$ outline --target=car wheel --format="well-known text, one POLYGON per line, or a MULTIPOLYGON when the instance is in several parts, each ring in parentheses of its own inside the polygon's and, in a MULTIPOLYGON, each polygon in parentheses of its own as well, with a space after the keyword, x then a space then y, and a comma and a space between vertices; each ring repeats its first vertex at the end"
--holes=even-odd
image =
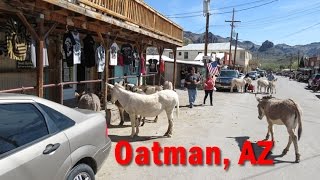
POLYGON ((67 180, 77 180, 81 179, 86 180, 95 180, 95 176, 93 171, 91 167, 85 164, 80 164, 76 166, 70 171, 70 172, 68 176, 67 180))

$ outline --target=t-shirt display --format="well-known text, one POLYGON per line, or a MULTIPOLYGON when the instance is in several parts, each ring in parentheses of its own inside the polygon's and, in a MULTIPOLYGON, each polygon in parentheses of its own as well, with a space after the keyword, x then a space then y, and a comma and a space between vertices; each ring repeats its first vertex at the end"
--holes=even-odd
POLYGON ((81 46, 79 34, 76 30, 75 32, 72 32, 73 38, 74 36, 75 43, 73 47, 73 58, 74 64, 81 64, 81 46))
POLYGON ((156 59, 150 59, 148 60, 149 64, 149 72, 152 73, 157 73, 158 72, 157 67, 158 60, 156 59))
POLYGON ((95 47, 95 42, 91 35, 87 35, 83 40, 84 45, 83 52, 84 57, 81 59, 85 62, 82 62, 82 64, 86 65, 84 66, 90 68, 94 66, 95 66, 95 52, 94 45, 95 47))
POLYGON ((129 44, 124 44, 123 46, 122 44, 121 51, 123 57, 124 63, 125 65, 129 65, 132 64, 133 58, 133 49, 131 45, 129 44))
POLYGON ((119 49, 118 45, 114 42, 111 46, 110 51, 110 58, 109 65, 114 66, 118 65, 117 64, 118 58, 118 53, 119 49))
POLYGON ((71 32, 67 32, 69 33, 65 33, 63 39, 63 48, 65 56, 65 59, 67 63, 68 68, 69 67, 73 66, 74 62, 73 61, 74 56, 73 55, 74 48, 73 47, 76 43, 76 42, 71 32))
POLYGON ((105 48, 101 45, 97 48, 96 53, 96 63, 98 67, 97 70, 97 72, 103 72, 105 67, 105 48))

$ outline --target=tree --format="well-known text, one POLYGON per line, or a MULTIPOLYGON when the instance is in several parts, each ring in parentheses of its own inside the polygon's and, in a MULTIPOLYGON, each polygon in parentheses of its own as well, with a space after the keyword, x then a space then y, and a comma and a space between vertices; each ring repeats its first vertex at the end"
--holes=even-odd
POLYGON ((300 60, 299 67, 300 68, 304 68, 305 67, 304 62, 304 57, 302 56, 300 60))

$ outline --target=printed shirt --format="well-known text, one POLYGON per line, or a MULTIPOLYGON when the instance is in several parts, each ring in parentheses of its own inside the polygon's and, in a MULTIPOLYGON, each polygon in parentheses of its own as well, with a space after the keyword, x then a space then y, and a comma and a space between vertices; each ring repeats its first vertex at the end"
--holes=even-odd
POLYGON ((186 82, 191 82, 191 84, 187 84, 187 88, 190 89, 196 89, 197 87, 197 85, 192 82, 194 81, 198 81, 196 82, 200 81, 200 79, 198 75, 197 74, 193 74, 193 76, 190 72, 190 74, 188 74, 186 78, 186 82))
POLYGON ((158 60, 154 59, 150 59, 148 60, 149 64, 149 71, 150 73, 154 73, 159 72, 157 70, 157 66, 158 60))
POLYGON ((90 68, 94 66, 95 66, 95 52, 94 45, 95 47, 95 42, 91 35, 87 35, 83 40, 84 44, 83 53, 84 57, 82 58, 82 62, 86 67, 90 68))
POLYGON ((119 48, 117 44, 115 43, 114 42, 111 46, 110 51, 110 58, 109 65, 114 66, 118 65, 117 64, 118 58, 118 54, 119 48))
POLYGON ((63 43, 63 48, 65 57, 67 64, 68 68, 69 67, 73 66, 73 49, 74 51, 73 47, 76 43, 76 41, 74 39, 73 34, 72 36, 71 32, 67 32, 69 33, 64 34, 63 43))
POLYGON ((73 49, 73 60, 74 64, 81 64, 81 47, 79 33, 77 32, 72 32, 72 34, 76 43, 74 44, 73 49))
POLYGON ((129 65, 132 64, 133 58, 133 50, 131 45, 129 44, 124 44, 123 46, 122 44, 121 51, 123 57, 124 63, 125 65, 129 65))
POLYGON ((98 65, 97 72, 103 72, 105 67, 105 48, 101 45, 97 48, 96 53, 96 64, 98 65))

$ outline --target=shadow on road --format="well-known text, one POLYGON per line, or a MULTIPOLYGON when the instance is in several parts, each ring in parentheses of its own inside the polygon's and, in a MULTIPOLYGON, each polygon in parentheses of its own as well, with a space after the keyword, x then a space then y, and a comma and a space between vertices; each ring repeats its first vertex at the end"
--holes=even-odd
POLYGON ((320 95, 316 95, 316 97, 320 99, 320 95))
POLYGON ((118 141, 124 140, 130 142, 134 142, 149 141, 157 139, 165 138, 169 138, 165 136, 136 136, 133 138, 132 138, 129 136, 123 136, 113 135, 109 135, 109 139, 110 138, 112 142, 120 142, 118 141))
MULTIPOLYGON (((273 160, 274 164, 285 163, 295 164, 295 161, 287 161, 276 159, 285 156, 281 154, 279 155, 273 155, 272 151, 270 151, 267 157, 267 159, 273 160)), ((238 145, 240 152, 241 152, 243 148, 243 144, 247 141, 249 141, 250 137, 246 136, 242 136, 238 137, 226 137, 229 138, 235 139, 235 140, 238 144, 238 145)), ((255 158, 258 159, 264 150, 264 148, 259 146, 256 142, 251 142, 252 147, 255 155, 255 158)))

